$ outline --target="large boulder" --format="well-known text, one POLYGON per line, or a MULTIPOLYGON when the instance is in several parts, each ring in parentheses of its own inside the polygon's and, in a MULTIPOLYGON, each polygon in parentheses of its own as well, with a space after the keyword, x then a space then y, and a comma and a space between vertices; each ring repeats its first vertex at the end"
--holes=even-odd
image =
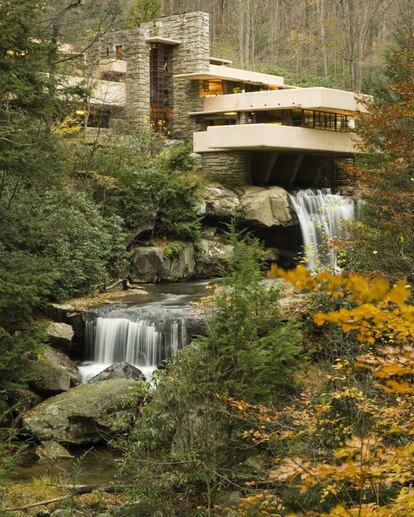
POLYGON ((55 441, 61 444, 76 445, 95 443, 99 442, 112 436, 116 433, 124 429, 126 414, 124 407, 124 401, 131 386, 137 381, 130 379, 114 379, 90 384, 82 384, 65 392, 48 399, 32 409, 23 416, 23 424, 27 431, 40 441, 55 441))
POLYGON ((27 357, 22 359, 24 362, 29 385, 37 392, 47 396, 67 391, 71 386, 75 386, 81 382, 81 377, 73 361, 63 352, 45 344, 35 360, 27 357))
POLYGON ((219 184, 213 184, 206 187, 204 191, 203 200, 205 206, 203 215, 216 219, 228 219, 234 217, 240 211, 240 201, 236 192, 219 184))
MULTIPOLYGON (((71 326, 73 330, 75 340, 79 340, 83 339, 85 331, 85 323, 83 317, 84 309, 75 306, 69 303, 48 303, 45 308, 45 314, 52 320, 57 323, 64 323, 71 326)), ((65 327, 56 327, 57 338, 59 338, 60 334, 59 330, 63 330, 65 327)), ((59 347, 59 344, 55 344, 51 340, 51 344, 59 347)))
POLYGON ((199 251, 197 264, 198 278, 209 278, 222 275, 226 270, 229 258, 231 257, 234 249, 232 245, 227 244, 219 239, 201 239, 199 245, 199 251))
POLYGON ((71 348, 72 340, 74 336, 74 331, 71 325, 65 323, 52 321, 49 325, 47 329, 47 334, 48 340, 51 345, 64 351, 69 352, 71 348))
POLYGON ((284 226, 292 224, 292 217, 290 212, 289 203, 288 192, 280 187, 268 187, 268 188, 253 186, 246 186, 239 190, 240 194, 241 206, 243 217, 247 222, 253 225, 265 227, 280 226, 284 226))
POLYGON ((161 279, 165 281, 171 281, 186 280, 194 276, 195 270, 195 260, 194 247, 192 243, 188 242, 186 243, 178 243, 178 250, 172 253, 166 253, 167 248, 163 252, 163 257, 164 257, 161 275, 161 279))
POLYGON ((194 247, 192 243, 188 242, 168 242, 161 247, 149 247, 139 246, 134 248, 131 257, 131 277, 134 282, 156 283, 162 281, 175 281, 186 280, 192 277, 195 272, 195 266, 194 247))
POLYGON ((35 453, 41 463, 69 459, 73 459, 73 456, 61 445, 54 441, 48 441, 40 444, 35 448, 35 453))
POLYGON ((122 362, 118 363, 115 363, 108 367, 90 380, 87 382, 92 383, 100 382, 113 379, 123 379, 146 380, 145 375, 139 369, 132 365, 126 362, 122 362))
POLYGON ((131 269, 130 271, 133 282, 157 283, 161 277, 163 262, 163 255, 162 250, 158 247, 140 247, 142 246, 134 248, 131 258, 131 269))

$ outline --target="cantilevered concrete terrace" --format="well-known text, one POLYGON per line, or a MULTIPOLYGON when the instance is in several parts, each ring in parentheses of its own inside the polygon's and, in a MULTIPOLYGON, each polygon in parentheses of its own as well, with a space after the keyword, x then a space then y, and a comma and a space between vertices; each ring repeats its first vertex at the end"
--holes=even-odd
MULTIPOLYGON (((303 88, 285 89, 274 91, 266 91, 231 94, 204 98, 204 111, 191 113, 191 115, 201 115, 217 113, 235 112, 247 112, 265 110, 290 109, 297 108, 315 110, 324 110, 337 113, 351 114, 365 109, 353 92, 339 90, 320 87, 312 87, 308 88, 303 88)), ((220 67, 225 70, 227 67, 220 67)))
POLYGON ((206 131, 194 133, 194 152, 201 153, 218 151, 267 150, 315 152, 343 155, 352 155, 358 152, 354 134, 347 132, 339 132, 269 124, 243 124, 239 125, 219 126, 209 126, 206 131))

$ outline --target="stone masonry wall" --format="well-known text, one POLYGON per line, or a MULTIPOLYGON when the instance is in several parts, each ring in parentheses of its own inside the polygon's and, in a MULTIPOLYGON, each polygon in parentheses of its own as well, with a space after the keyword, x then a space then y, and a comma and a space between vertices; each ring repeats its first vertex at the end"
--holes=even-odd
MULTIPOLYGON (((201 12, 195 12, 179 15, 169 16, 141 25, 148 32, 149 38, 157 36, 180 41, 180 44, 173 47, 172 56, 172 71, 173 75, 197 72, 207 72, 209 68, 209 14, 201 12)), ((200 96, 199 82, 173 78, 173 106, 173 113, 172 136, 176 138, 192 138, 192 133, 199 128, 193 118, 189 117, 188 112, 202 110, 203 106, 203 100, 200 96)))
POLYGON ((123 45, 124 58, 127 62, 126 89, 126 96, 127 102, 122 114, 125 123, 120 120, 114 121, 112 125, 117 129, 121 129, 125 125, 129 130, 149 123, 150 97, 150 89, 149 76, 150 72, 149 53, 149 46, 146 42, 147 35, 147 31, 141 28, 130 30, 120 31, 106 34, 100 44, 99 59, 116 59, 115 48, 118 45, 123 45))
POLYGON ((202 154, 202 168, 204 173, 211 178, 216 180, 225 185, 231 187, 239 187, 243 185, 251 184, 251 154, 248 152, 210 152, 202 154))

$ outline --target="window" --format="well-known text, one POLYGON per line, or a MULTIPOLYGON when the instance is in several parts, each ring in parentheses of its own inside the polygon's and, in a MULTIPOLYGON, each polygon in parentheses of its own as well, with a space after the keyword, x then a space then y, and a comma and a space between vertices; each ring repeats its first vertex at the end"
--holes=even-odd
POLYGON ((124 58, 124 49, 123 45, 116 45, 115 48, 116 59, 121 60, 124 58))

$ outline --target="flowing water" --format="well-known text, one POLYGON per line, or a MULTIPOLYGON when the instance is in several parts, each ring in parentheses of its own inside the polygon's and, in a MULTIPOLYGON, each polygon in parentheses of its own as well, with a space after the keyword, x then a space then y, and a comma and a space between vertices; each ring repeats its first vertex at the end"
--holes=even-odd
POLYGON ((126 362, 135 366, 141 370, 147 378, 151 377, 153 371, 167 360, 172 358, 178 349, 188 344, 188 325, 189 320, 193 321, 197 310, 190 304, 205 294, 206 283, 181 285, 152 286, 150 296, 140 302, 114 304, 97 308, 86 315, 86 359, 79 367, 83 380, 87 381, 112 364, 119 362, 126 362))
POLYGON ((356 209, 354 200, 334 193, 330 189, 314 190, 301 190, 290 196, 291 201, 299 219, 304 245, 304 257, 308 268, 313 271, 326 268, 338 270, 337 253, 335 242, 348 237, 347 224, 355 218, 356 209))

